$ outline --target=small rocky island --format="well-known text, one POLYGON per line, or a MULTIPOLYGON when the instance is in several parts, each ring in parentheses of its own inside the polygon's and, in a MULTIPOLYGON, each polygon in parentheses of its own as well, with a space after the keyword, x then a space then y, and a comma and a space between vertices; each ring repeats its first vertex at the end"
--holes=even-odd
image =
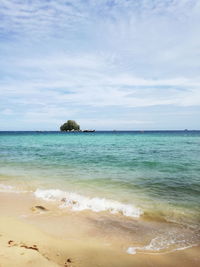
POLYGON ((72 120, 68 120, 68 121, 64 123, 64 124, 60 126, 60 131, 67 132, 95 132, 95 130, 80 130, 80 125, 75 122, 77 121, 72 120))

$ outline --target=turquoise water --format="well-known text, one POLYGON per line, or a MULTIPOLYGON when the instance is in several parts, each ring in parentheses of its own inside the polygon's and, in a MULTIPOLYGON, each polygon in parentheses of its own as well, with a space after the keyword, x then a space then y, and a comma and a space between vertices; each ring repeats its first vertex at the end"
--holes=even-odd
POLYGON ((68 188, 89 193, 94 196, 98 192, 100 196, 109 196, 114 197, 122 201, 137 202, 138 205, 145 205, 138 198, 147 203, 150 199, 155 206, 158 200, 164 204, 171 207, 182 207, 189 210, 199 211, 200 203, 200 132, 151 132, 147 133, 127 132, 108 132, 86 133, 42 133, 31 132, 27 133, 0 133, 0 174, 2 179, 12 179, 12 178, 27 182, 35 181, 45 187, 57 185, 57 188, 68 188))
MULTIPOLYGON (((55 198, 55 191, 46 191, 59 189, 63 192, 72 192, 90 199, 95 199, 92 204, 87 202, 86 209, 89 207, 94 210, 103 204, 95 200, 107 199, 126 205, 130 205, 140 210, 142 218, 161 219, 199 229, 200 215, 200 131, 188 132, 106 132, 84 133, 70 133, 46 132, 42 133, 30 132, 0 132, 0 185, 15 185, 15 188, 35 191, 40 188, 39 195, 48 192, 48 196, 41 195, 47 198, 52 193, 55 198)), ((112 212, 115 207, 110 202, 102 205, 111 205, 112 212)), ((79 200, 85 203, 88 199, 79 200)), ((129 206, 123 214, 127 214, 129 206)), ((120 210, 123 211, 123 205, 120 210)))

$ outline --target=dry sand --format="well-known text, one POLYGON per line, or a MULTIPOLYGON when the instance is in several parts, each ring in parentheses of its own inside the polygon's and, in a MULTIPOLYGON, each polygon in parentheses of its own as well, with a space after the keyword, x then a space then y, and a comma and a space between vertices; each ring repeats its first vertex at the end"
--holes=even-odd
POLYGON ((71 212, 64 214, 56 209, 52 203, 48 204, 38 200, 27 194, 0 193, 0 266, 3 267, 48 266, 74 266, 93 267, 97 266, 101 267, 112 267, 159 266, 176 266, 185 267, 200 266, 200 247, 194 247, 192 248, 165 254, 144 254, 128 255, 117 243, 115 239, 116 245, 112 242, 104 237, 100 238, 92 225, 88 224, 85 214, 82 215, 71 212), (44 206, 47 210, 36 208, 35 206, 44 206))

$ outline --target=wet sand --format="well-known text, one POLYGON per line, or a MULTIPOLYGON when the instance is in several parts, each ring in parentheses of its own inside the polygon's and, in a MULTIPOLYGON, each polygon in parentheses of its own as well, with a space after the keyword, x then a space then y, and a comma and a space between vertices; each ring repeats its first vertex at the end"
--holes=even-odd
MULTIPOLYGON (((122 267, 143 266, 174 266, 190 267, 200 265, 200 247, 196 247, 164 254, 150 254, 138 253, 134 255, 130 255, 126 253, 127 245, 127 240, 133 243, 134 239, 133 225, 131 235, 128 230, 123 227, 119 228, 120 222, 120 218, 115 217, 115 223, 108 219, 106 214, 97 214, 90 212, 75 212, 69 211, 65 213, 57 208, 56 204, 44 202, 27 193, 20 194, 14 193, 0 193, 0 267, 18 266, 22 267, 29 266, 87 266, 122 267), (117 227, 114 226, 118 222, 117 227)), ((140 235, 140 225, 136 220, 134 225, 135 229, 135 237, 140 235)), ((127 228, 130 223, 127 218, 127 228)))

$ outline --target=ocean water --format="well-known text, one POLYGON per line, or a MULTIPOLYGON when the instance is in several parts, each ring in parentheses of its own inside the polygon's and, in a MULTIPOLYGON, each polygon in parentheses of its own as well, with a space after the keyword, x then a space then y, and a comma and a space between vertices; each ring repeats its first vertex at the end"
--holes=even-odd
POLYGON ((200 236, 199 232, 200 220, 200 131, 187 131, 119 132, 74 133, 46 132, 0 132, 0 191, 19 192, 24 191, 30 191, 38 198, 48 201, 58 201, 58 208, 69 209, 78 212, 88 210, 98 213, 105 212, 111 216, 120 215, 122 221, 128 219, 143 221, 163 222, 163 232, 161 223, 159 234, 155 235, 148 244, 140 247, 130 246, 127 251, 133 254, 137 251, 162 251, 169 248, 181 249, 185 247, 199 244, 200 236), (170 224, 166 231, 166 223, 170 224))

